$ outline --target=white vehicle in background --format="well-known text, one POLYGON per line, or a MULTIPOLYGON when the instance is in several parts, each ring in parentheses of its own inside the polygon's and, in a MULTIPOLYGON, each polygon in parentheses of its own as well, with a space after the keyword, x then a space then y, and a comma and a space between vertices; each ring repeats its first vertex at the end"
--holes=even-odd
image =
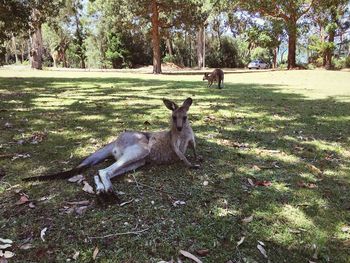
POLYGON ((251 62, 248 65, 248 69, 265 69, 269 67, 270 66, 266 63, 260 60, 255 60, 251 62))

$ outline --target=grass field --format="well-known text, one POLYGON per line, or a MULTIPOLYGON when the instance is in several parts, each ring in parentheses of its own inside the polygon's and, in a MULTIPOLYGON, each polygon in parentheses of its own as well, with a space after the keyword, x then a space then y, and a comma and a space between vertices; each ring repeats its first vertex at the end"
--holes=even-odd
MULTIPOLYGON (((173 74, 157 76, 149 74, 110 72, 73 72, 0 70, 0 237, 15 241, 9 251, 16 253, 10 262, 64 262, 68 260, 92 263, 95 250, 96 262, 153 262, 179 260, 193 262, 179 255, 179 250, 185 250, 208 262, 350 262, 350 73, 330 71, 256 71, 225 74, 225 89, 207 88, 200 74, 173 74), (113 184, 123 202, 133 201, 122 206, 116 203, 105 204, 96 201, 95 196, 82 191, 83 186, 66 181, 23 183, 22 178, 71 168, 87 155, 115 138, 117 134, 125 130, 154 130, 167 129, 169 112, 160 100, 165 97, 180 102, 190 96, 194 101, 189 116, 197 138, 198 152, 203 158, 200 170, 189 170, 179 163, 168 166, 148 166, 114 180, 113 184), (73 201, 88 201, 87 210, 74 209, 73 201), (256 247, 262 241, 268 258, 264 257, 256 247), (47 228, 44 242, 39 236, 43 228, 47 228), (28 195, 29 202, 22 198, 23 204, 19 201, 22 194, 28 195), (185 201, 184 205, 173 206, 176 200, 185 201), (236 246, 244 236, 243 244, 236 246)), ((92 175, 100 168, 109 165, 105 163, 83 174, 88 182, 93 185, 92 175)))

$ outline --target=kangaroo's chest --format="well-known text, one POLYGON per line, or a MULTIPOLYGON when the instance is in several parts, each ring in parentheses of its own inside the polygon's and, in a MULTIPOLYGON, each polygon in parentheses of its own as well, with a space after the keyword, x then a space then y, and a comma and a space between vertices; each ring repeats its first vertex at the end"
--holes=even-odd
MULTIPOLYGON (((165 133, 161 132, 162 133, 155 133, 149 140, 149 146, 150 152, 148 156, 148 161, 156 163, 167 163, 174 162, 178 160, 178 158, 171 144, 171 135, 169 132, 165 133)), ((175 142, 175 146, 183 153, 185 153, 188 145, 189 138, 185 135, 182 135, 177 138, 175 142)))

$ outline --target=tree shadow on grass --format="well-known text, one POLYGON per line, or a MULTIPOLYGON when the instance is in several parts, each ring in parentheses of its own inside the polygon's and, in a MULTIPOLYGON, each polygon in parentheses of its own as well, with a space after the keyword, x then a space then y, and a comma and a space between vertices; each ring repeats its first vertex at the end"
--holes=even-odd
MULTIPOLYGON (((125 231, 124 221, 134 226, 142 224, 152 226, 150 232, 145 236, 128 237, 96 243, 106 248, 105 257, 123 260, 145 261, 152 257, 168 259, 181 248, 193 251, 200 248, 210 248, 209 261, 225 262, 230 259, 263 261, 256 247, 258 239, 265 242, 270 260, 274 262, 299 262, 311 259, 314 253, 312 244, 316 244, 320 260, 326 262, 328 257, 331 261, 344 262, 349 254, 346 243, 347 233, 342 234, 340 228, 350 220, 348 211, 349 189, 349 164, 347 152, 349 128, 347 120, 350 104, 329 99, 311 100, 297 94, 281 93, 280 87, 269 85, 226 84, 223 90, 207 89, 202 82, 148 80, 133 78, 23 78, 5 78, 0 80, 0 89, 6 91, 1 95, 0 110, 1 142, 3 153, 29 153, 32 158, 0 161, 7 174, 2 180, 14 184, 19 183, 24 192, 35 198, 47 195, 48 187, 55 198, 37 206, 36 211, 14 206, 17 196, 14 192, 6 191, 1 193, 1 209, 8 235, 22 239, 32 232, 39 232, 43 225, 48 224, 55 235, 46 250, 52 250, 55 257, 45 252, 44 260, 60 258, 60 249, 69 254, 68 244, 82 248, 88 246, 82 241, 89 235, 102 235, 110 233, 110 228, 99 228, 100 222, 108 218, 108 224, 117 232, 125 231), (92 152, 124 130, 156 130, 167 127, 169 113, 162 104, 161 99, 166 97, 180 102, 190 95, 195 100, 190 112, 193 128, 198 137, 198 150, 205 160, 200 171, 190 171, 180 164, 156 167, 148 166, 138 172, 137 179, 144 184, 175 193, 169 194, 156 190, 138 189, 134 183, 124 177, 115 182, 119 190, 127 192, 124 199, 139 197, 141 201, 132 205, 121 212, 120 207, 92 211, 84 218, 86 230, 69 232, 60 228, 71 228, 70 224, 77 228, 79 224, 59 211, 64 201, 87 198, 77 188, 64 182, 40 183, 31 185, 20 183, 21 178, 46 172, 71 167, 87 153, 92 152), (26 139, 39 130, 48 133, 43 141, 35 145, 30 143, 18 144, 19 139, 26 139), (115 256, 115 251, 109 247, 111 243, 134 253, 115 256), (248 178, 254 181, 271 181, 271 186, 250 186, 248 178), (181 198, 186 199, 186 206, 176 209, 171 203, 181 198), (241 220, 253 214, 254 218, 250 224, 243 224, 241 220), (244 234, 247 240, 236 250, 236 243, 244 234), (33 226, 27 231, 15 228, 21 225, 29 225, 30 220, 33 226), (3 128, 8 121, 13 127, 3 128), (16 218, 17 223, 10 222, 10 218, 16 218), (38 215, 51 215, 48 223, 47 217, 38 215), (159 236, 159 230, 166 235, 159 236), (143 244, 134 245, 141 240, 143 244), (159 205, 150 205, 152 201, 159 205)), ((19 250, 17 260, 28 259, 28 254, 19 250)))

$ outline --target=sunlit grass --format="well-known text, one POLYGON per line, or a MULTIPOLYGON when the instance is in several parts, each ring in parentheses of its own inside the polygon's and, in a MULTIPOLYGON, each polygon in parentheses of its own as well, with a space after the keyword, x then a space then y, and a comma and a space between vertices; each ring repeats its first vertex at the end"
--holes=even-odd
MULTIPOLYGON (((0 180, 0 214, 1 238, 10 238, 16 242, 14 262, 34 261, 51 262, 64 262, 79 250, 78 262, 90 262, 95 246, 99 247, 98 259, 102 262, 157 262, 177 257, 180 249, 195 253, 199 249, 209 249, 209 254, 202 258, 203 262, 264 262, 264 258, 256 248, 258 240, 264 241, 270 262, 303 262, 314 261, 315 245, 319 262, 347 262, 350 255, 348 248, 349 232, 342 229, 350 223, 350 191, 349 89, 350 75, 344 72, 324 71, 255 71, 225 74, 225 89, 207 88, 201 74, 173 75, 159 75, 123 72, 72 72, 0 70, 0 154, 30 154, 29 158, 0 158, 0 168, 6 172, 0 180), (119 197, 124 201, 134 200, 130 204, 120 207, 116 205, 101 207, 93 197, 83 192, 80 186, 63 181, 23 183, 20 178, 71 168, 83 158, 112 140, 123 130, 141 130, 154 131, 168 128, 170 111, 163 106, 162 98, 174 99, 179 104, 189 96, 195 101, 188 114, 197 138, 199 153, 204 160, 199 170, 189 170, 180 163, 167 166, 148 166, 114 181, 115 189, 125 193, 119 197), (91 205, 83 216, 62 213, 66 201, 90 200, 91 205), (144 234, 120 236, 98 240, 90 240, 88 236, 99 236, 148 228, 144 234), (15 205, 19 198, 19 192, 25 192, 36 204, 36 209, 15 205), (31 235, 34 248, 27 251, 16 248, 31 235), (40 229, 49 227, 46 243, 40 240, 40 229), (33 143, 33 136, 39 132, 46 134, 42 141, 33 143), (269 186, 252 186, 250 182, 271 182, 269 186), (254 215, 251 223, 243 223, 242 219, 254 215), (186 205, 174 206, 176 200, 186 201, 186 205), (245 242, 237 248, 237 241, 246 236, 245 242), (37 201, 43 197, 50 197, 46 202, 37 201)), ((104 163, 84 174, 93 185, 91 176, 109 163, 104 163)))

